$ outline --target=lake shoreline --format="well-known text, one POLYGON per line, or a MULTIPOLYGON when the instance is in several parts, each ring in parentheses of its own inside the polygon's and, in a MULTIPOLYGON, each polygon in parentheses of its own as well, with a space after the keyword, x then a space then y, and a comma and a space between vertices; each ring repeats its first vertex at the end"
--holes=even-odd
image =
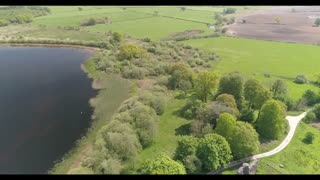
POLYGON ((38 47, 55 48, 75 48, 88 50, 92 51, 96 51, 101 50, 101 48, 97 48, 88 46, 75 45, 63 44, 54 44, 36 43, 0 43, 0 47, 38 47))

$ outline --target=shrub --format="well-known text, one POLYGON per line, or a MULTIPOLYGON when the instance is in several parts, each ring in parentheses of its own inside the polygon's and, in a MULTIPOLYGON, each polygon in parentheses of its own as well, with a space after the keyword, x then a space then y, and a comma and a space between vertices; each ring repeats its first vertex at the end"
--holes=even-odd
POLYGON ((314 112, 308 112, 308 114, 304 117, 303 121, 304 119, 304 122, 309 123, 311 123, 317 120, 317 118, 314 112))
POLYGON ((224 14, 231 14, 236 12, 236 9, 235 8, 227 7, 229 8, 225 8, 223 11, 224 14))
POLYGON ((316 104, 313 109, 312 111, 313 111, 315 115, 318 120, 320 119, 320 104, 316 104))
POLYGON ((186 172, 184 166, 180 163, 173 160, 167 155, 163 153, 160 154, 154 158, 146 161, 143 164, 141 168, 142 173, 145 174, 186 174, 186 172))
POLYGON ((197 110, 201 107, 203 106, 203 105, 202 101, 197 99, 198 100, 192 100, 187 102, 181 110, 181 112, 180 110, 182 116, 188 119, 191 119, 195 117, 196 115, 197 110))
POLYGON ((85 19, 80 22, 80 25, 83 26, 92 26, 96 24, 96 20, 93 18, 88 18, 90 19, 85 19))
POLYGON ((308 144, 312 144, 315 137, 314 133, 310 132, 307 132, 304 139, 303 140, 304 143, 308 144))
POLYGON ((6 26, 10 23, 8 21, 4 20, 0 20, 0 27, 6 26))
POLYGON ((122 34, 118 32, 114 32, 113 34, 113 38, 116 42, 120 42, 122 39, 123 38, 122 34))
POLYGON ((297 75, 294 81, 295 83, 300 84, 304 84, 308 83, 308 80, 306 76, 304 75, 297 75))
POLYGON ((104 160, 102 161, 99 167, 99 171, 103 174, 120 174, 121 171, 123 167, 122 168, 121 162, 117 159, 110 158, 106 160, 104 160))

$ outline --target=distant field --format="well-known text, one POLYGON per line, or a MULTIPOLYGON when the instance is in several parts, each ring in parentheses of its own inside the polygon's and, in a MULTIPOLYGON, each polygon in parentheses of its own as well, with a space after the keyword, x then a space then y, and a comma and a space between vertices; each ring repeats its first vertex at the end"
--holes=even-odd
POLYGON ((206 34, 214 32, 205 25, 191 22, 187 21, 172 19, 160 17, 153 17, 149 18, 127 21, 119 23, 114 23, 111 25, 107 25, 101 24, 84 28, 90 31, 103 32, 108 32, 109 30, 118 32, 125 33, 134 37, 139 38, 143 38, 148 37, 154 40, 159 40, 166 37, 171 34, 177 32, 181 32, 187 30, 203 30, 206 34))
MULTIPOLYGON (((319 67, 320 47, 316 46, 299 44, 295 44, 276 42, 227 37, 220 37, 218 38, 201 39, 185 41, 184 43, 192 45, 196 47, 208 50, 214 50, 221 58, 221 62, 215 66, 217 71, 221 73, 225 73, 233 71, 239 71, 249 76, 256 75, 260 79, 267 82, 270 78, 261 77, 262 73, 269 73, 273 75, 294 79, 297 74, 304 74, 312 80, 314 74, 320 72, 319 67)), ((286 80, 290 93, 295 99, 299 98, 306 89, 313 89, 317 91, 319 89, 311 85, 299 85, 295 84, 290 80, 286 80)))
MULTIPOLYGON (((214 32, 206 26, 209 24, 214 24, 213 12, 203 11, 197 11, 191 10, 181 11, 180 7, 171 7, 173 6, 165 7, 124 7, 104 6, 98 7, 90 6, 53 6, 49 8, 53 11, 50 15, 36 18, 32 23, 34 25, 45 25, 49 27, 68 26, 79 27, 82 20, 92 17, 107 17, 112 20, 112 24, 99 24, 94 26, 84 27, 81 28, 92 31, 99 32, 116 31, 130 35, 139 38, 149 37, 153 40, 159 40, 168 36, 172 33, 182 32, 188 30, 202 30, 206 33, 214 32), (80 11, 77 9, 80 7, 84 8, 80 11), (153 13, 157 10, 157 14, 153 13)), ((220 7, 215 9, 221 9, 220 7)))
POLYGON ((320 140, 319 142, 320 135, 320 131, 316 129, 311 126, 301 122, 297 128, 294 137, 291 142, 284 150, 277 154, 273 156, 262 158, 259 162, 257 174, 315 174, 319 173, 320 167, 320 155, 318 150, 320 147, 320 140), (313 144, 306 144, 302 141, 305 136, 306 132, 311 132, 315 134, 315 136, 313 144), (279 167, 280 163, 284 165, 284 169, 279 167))

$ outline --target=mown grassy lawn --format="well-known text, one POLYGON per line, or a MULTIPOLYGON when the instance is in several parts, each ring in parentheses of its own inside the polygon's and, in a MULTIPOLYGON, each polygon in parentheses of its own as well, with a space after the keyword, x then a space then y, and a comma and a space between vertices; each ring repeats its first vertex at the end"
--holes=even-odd
MULTIPOLYGON (((218 38, 214 38, 200 39, 184 41, 184 43, 207 50, 213 50, 221 57, 221 61, 218 64, 214 65, 216 71, 223 73, 234 71, 239 71, 249 76, 254 76, 265 81, 271 80, 269 78, 260 77, 262 73, 270 73, 271 75, 282 76, 286 78, 293 79, 299 74, 305 74, 309 79, 313 79, 313 74, 320 72, 319 67, 320 47, 318 46, 267 41, 227 37, 220 37, 218 38)), ((290 96, 295 99, 299 99, 306 89, 312 89, 318 91, 316 86, 308 85, 298 85, 292 82, 292 80, 286 80, 288 87, 290 96)))
POLYGON ((155 139, 153 144, 147 148, 142 151, 137 158, 138 159, 138 163, 137 167, 139 167, 145 160, 150 159, 155 156, 159 153, 161 152, 165 152, 166 153, 172 157, 174 154, 177 144, 178 135, 182 133, 181 132, 190 122, 191 124, 191 120, 187 120, 178 116, 177 113, 185 103, 187 101, 184 99, 171 99, 168 103, 166 108, 164 112, 165 113, 160 116, 160 123, 158 136, 155 139))
POLYGON ((298 127, 292 140, 288 146, 282 151, 275 155, 269 157, 263 158, 259 161, 258 170, 258 174, 316 174, 320 172, 320 155, 318 150, 320 149, 320 140, 319 142, 320 135, 320 131, 310 125, 304 123, 300 123, 298 127), (307 132, 311 132, 315 134, 314 142, 311 144, 307 144, 303 142, 304 137, 307 132), (280 164, 284 165, 284 169, 279 167, 280 164))

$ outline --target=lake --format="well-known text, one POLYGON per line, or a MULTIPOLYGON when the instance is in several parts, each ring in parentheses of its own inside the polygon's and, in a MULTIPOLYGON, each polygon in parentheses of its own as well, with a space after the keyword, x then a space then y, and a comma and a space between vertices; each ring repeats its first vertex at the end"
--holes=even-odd
POLYGON ((69 48, 20 47, 0 47, 0 173, 3 174, 32 174, 37 173, 45 174, 49 169, 53 167, 55 161, 60 160, 73 146, 79 138, 84 135, 87 129, 90 125, 90 119, 92 111, 88 103, 89 99, 95 95, 95 91, 91 87, 91 81, 81 69, 81 65, 90 55, 91 51, 69 48))

